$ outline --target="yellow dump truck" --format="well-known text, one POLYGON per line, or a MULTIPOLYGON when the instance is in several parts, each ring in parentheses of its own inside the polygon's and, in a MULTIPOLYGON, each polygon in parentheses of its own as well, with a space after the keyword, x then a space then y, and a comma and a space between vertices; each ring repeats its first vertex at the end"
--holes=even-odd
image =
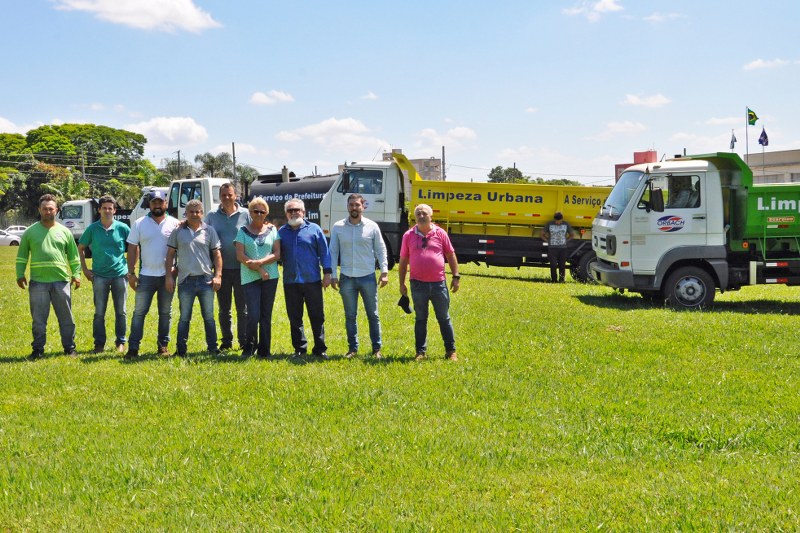
POLYGON ((413 222, 413 207, 424 202, 433 208, 435 222, 448 231, 460 263, 478 262, 494 266, 518 267, 523 266, 549 267, 547 245, 540 237, 542 226, 551 219, 556 211, 562 211, 565 220, 575 229, 574 239, 569 241, 569 260, 573 277, 581 281, 591 281, 590 264, 596 260, 591 241, 591 223, 611 191, 610 187, 559 186, 551 185, 453 182, 422 180, 406 157, 401 154, 393 154, 395 160, 348 164, 319 202, 319 223, 328 236, 333 223, 347 216, 346 199, 349 194, 358 192, 365 197, 367 205, 365 215, 380 225, 391 258, 395 260, 399 257, 401 237, 413 222), (408 176, 409 188, 403 172, 408 176))

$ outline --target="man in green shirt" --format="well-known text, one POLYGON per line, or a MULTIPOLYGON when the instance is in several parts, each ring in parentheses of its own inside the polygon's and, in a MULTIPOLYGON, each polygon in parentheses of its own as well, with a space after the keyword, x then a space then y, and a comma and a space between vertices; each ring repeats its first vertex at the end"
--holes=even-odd
POLYGON ((105 350, 106 336, 105 316, 110 292, 113 301, 115 316, 115 344, 117 352, 124 353, 126 341, 126 306, 128 279, 128 269, 125 254, 130 227, 114 219, 116 208, 116 200, 111 196, 104 196, 99 199, 100 219, 88 226, 79 241, 78 248, 82 270, 86 278, 92 283, 95 311, 93 321, 94 353, 101 353, 105 350), (92 269, 88 269, 86 262, 86 248, 92 252, 92 269))
POLYGON ((55 197, 50 194, 44 194, 39 201, 40 221, 30 226, 22 235, 16 262, 16 276, 18 286, 22 289, 29 288, 29 300, 32 319, 33 349, 29 359, 37 359, 43 356, 46 343, 46 329, 51 304, 58 320, 62 346, 66 355, 73 357, 77 356, 75 349, 75 325, 71 307, 71 283, 77 290, 80 286, 80 265, 76 243, 70 231, 54 219, 59 209, 55 197), (30 283, 26 280, 25 271, 30 260, 30 283))

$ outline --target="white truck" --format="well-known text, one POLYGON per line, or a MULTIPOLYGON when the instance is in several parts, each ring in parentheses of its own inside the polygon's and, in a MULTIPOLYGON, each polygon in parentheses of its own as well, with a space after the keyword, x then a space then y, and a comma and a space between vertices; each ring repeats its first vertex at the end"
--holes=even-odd
POLYGON ((713 153, 678 157, 661 162, 632 166, 623 173, 593 223, 593 245, 597 258, 592 268, 599 283, 621 290, 628 290, 679 309, 703 308, 712 304, 717 291, 737 290, 747 285, 768 284, 800 285, 800 185, 795 183, 773 184, 754 184, 752 170, 735 153, 713 153))
MULTIPOLYGON (((181 220, 185 215, 185 205, 189 200, 199 199, 203 204, 205 214, 219 207, 219 186, 230 181, 222 178, 193 178, 173 181, 169 187, 154 187, 150 186, 142 188, 142 195, 134 208, 130 210, 117 209, 115 219, 128 224, 149 213, 149 198, 152 190, 161 190, 168 194, 167 209, 168 213, 181 220)), ((99 220, 98 199, 83 199, 64 202, 60 210, 59 216, 60 222, 70 230, 77 242, 89 224, 99 220)))

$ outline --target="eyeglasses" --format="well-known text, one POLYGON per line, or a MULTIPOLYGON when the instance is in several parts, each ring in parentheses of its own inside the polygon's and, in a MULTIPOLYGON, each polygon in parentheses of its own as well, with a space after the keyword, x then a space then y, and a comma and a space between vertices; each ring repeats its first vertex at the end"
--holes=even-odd
POLYGON ((421 244, 422 242, 421 248, 425 249, 427 247, 428 241, 427 237, 423 237, 425 236, 421 237, 421 244))
POLYGON ((255 210, 255 209, 250 211, 254 214, 262 215, 266 215, 267 213, 267 211, 263 210, 255 210))
POLYGON ((290 208, 285 210, 288 213, 299 213, 303 212, 303 209, 299 208, 290 208))

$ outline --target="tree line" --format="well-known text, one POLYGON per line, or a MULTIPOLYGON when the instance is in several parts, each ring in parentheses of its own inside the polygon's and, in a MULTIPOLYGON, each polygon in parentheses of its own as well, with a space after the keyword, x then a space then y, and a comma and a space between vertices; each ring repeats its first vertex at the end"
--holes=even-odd
POLYGON ((571 186, 579 186, 583 185, 581 182, 564 178, 552 179, 544 179, 540 177, 534 178, 524 175, 520 170, 515 167, 508 167, 496 166, 488 173, 488 181, 492 183, 509 183, 532 184, 564 185, 571 186))
POLYGON ((89 124, 65 124, 42 126, 22 134, 0 133, 0 213, 4 213, 9 220, 31 220, 36 218, 38 197, 46 193, 54 194, 60 202, 109 194, 115 197, 123 208, 132 208, 141 195, 144 186, 165 186, 175 179, 197 176, 222 177, 248 183, 258 176, 256 169, 247 165, 236 165, 235 172, 232 155, 225 152, 215 155, 208 153, 196 155, 192 162, 177 158, 163 158, 159 169, 143 156, 147 140, 144 135, 105 126, 89 124))

